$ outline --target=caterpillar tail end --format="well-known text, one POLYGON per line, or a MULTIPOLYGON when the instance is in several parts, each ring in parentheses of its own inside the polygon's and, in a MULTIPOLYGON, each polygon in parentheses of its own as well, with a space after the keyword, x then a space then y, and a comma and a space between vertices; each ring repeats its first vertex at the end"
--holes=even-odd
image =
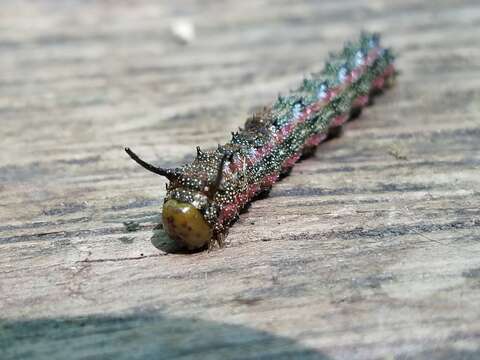
POLYGON ((177 201, 178 200, 171 199, 166 201, 163 207, 162 218, 164 229, 171 238, 190 250, 200 249, 210 244, 213 236, 213 229, 205 220, 201 212, 196 208, 190 204, 177 201))

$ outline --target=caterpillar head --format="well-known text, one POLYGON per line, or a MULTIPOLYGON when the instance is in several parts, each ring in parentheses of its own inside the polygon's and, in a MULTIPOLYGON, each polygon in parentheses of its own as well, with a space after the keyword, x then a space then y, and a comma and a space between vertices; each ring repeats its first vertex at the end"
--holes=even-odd
MULTIPOLYGON (((170 181, 168 195, 164 203, 162 214, 162 220, 164 229, 171 238, 191 250, 198 249, 210 244, 214 235, 214 224, 216 217, 216 212, 213 208, 213 199, 221 184, 223 175, 223 169, 226 161, 232 158, 232 153, 228 152, 224 153, 218 165, 214 179, 206 182, 189 176, 181 169, 166 169, 157 167, 142 160, 129 148, 124 149, 133 160, 146 169, 152 172, 165 177, 170 181)), ((197 147, 197 159, 205 155, 197 147)))

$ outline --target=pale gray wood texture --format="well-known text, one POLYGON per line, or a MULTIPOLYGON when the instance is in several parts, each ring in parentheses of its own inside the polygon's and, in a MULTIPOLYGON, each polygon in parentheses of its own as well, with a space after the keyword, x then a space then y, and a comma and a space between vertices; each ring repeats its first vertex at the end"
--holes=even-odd
POLYGON ((476 1, 422 1, 418 0, 326 1, 47 1, 7 0, 0 3, 0 359, 172 358, 247 358, 400 359, 406 358, 471 359, 480 358, 480 4, 476 1), (321 145, 315 156, 298 164, 289 176, 275 186, 268 198, 255 202, 232 228, 226 248, 193 254, 169 253, 163 240, 151 235, 160 215, 165 181, 130 162, 122 147, 128 145, 149 160, 171 167, 193 157, 195 146, 210 147, 225 141, 255 107, 270 103, 276 95, 296 85, 304 74, 320 69, 329 51, 341 49, 343 41, 356 38, 361 29, 381 31, 384 43, 395 48, 401 73, 397 86, 364 111, 360 119, 347 125, 343 136, 321 145), (195 38, 188 43, 172 34, 172 22, 182 16, 195 24, 195 38), (123 222, 139 222, 139 230, 128 232, 123 222))

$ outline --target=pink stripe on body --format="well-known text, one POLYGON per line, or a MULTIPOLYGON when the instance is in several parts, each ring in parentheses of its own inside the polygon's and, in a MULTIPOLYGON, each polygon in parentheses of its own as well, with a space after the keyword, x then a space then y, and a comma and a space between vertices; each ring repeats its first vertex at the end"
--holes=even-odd
MULTIPOLYGON (((379 55, 379 49, 374 49, 368 55, 365 64, 354 68, 346 80, 341 86, 331 89, 326 94, 325 99, 315 102, 305 109, 297 118, 295 122, 291 122, 280 128, 270 141, 262 147, 253 151, 251 155, 246 159, 247 164, 251 166, 260 161, 272 151, 275 146, 282 143, 294 130, 298 125, 306 121, 312 114, 317 112, 323 107, 327 105, 329 101, 342 92, 345 87, 360 77, 368 66, 372 64, 379 55)), ((246 191, 238 195, 232 203, 225 204, 221 209, 219 216, 219 221, 223 223, 231 220, 245 204, 249 202, 254 196, 264 189, 270 187, 278 180, 279 174, 276 173, 267 175, 257 184, 252 184, 248 186, 246 191)), ((395 72, 394 66, 390 65, 384 72, 373 81, 372 87, 380 88, 384 86, 385 79, 395 72)), ((326 139, 326 133, 319 133, 313 135, 305 141, 305 146, 316 146, 326 139)), ((282 165, 283 170, 290 168, 297 162, 301 155, 301 151, 293 155, 284 161, 282 165)), ((238 171, 243 169, 244 162, 240 157, 230 164, 230 172, 238 171)), ((334 118, 330 126, 339 126, 348 120, 348 114, 343 114, 334 118)), ((355 99, 353 105, 357 107, 362 107, 367 104, 369 99, 368 95, 363 95, 355 99)))

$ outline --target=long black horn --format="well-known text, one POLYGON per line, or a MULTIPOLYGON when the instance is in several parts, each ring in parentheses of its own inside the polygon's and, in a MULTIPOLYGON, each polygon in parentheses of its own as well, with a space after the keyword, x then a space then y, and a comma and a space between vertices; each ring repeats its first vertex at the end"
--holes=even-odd
POLYGON ((125 150, 128 155, 136 162, 144 168, 154 173, 165 177, 169 180, 172 181, 179 178, 180 174, 175 170, 171 169, 166 169, 158 167, 146 162, 138 157, 130 148, 126 147, 125 150))
POLYGON ((223 171, 224 165, 227 160, 231 161, 233 157, 233 152, 225 152, 223 156, 218 167, 217 174, 215 181, 210 187, 209 192, 209 197, 212 198, 219 188, 223 177, 223 171))

